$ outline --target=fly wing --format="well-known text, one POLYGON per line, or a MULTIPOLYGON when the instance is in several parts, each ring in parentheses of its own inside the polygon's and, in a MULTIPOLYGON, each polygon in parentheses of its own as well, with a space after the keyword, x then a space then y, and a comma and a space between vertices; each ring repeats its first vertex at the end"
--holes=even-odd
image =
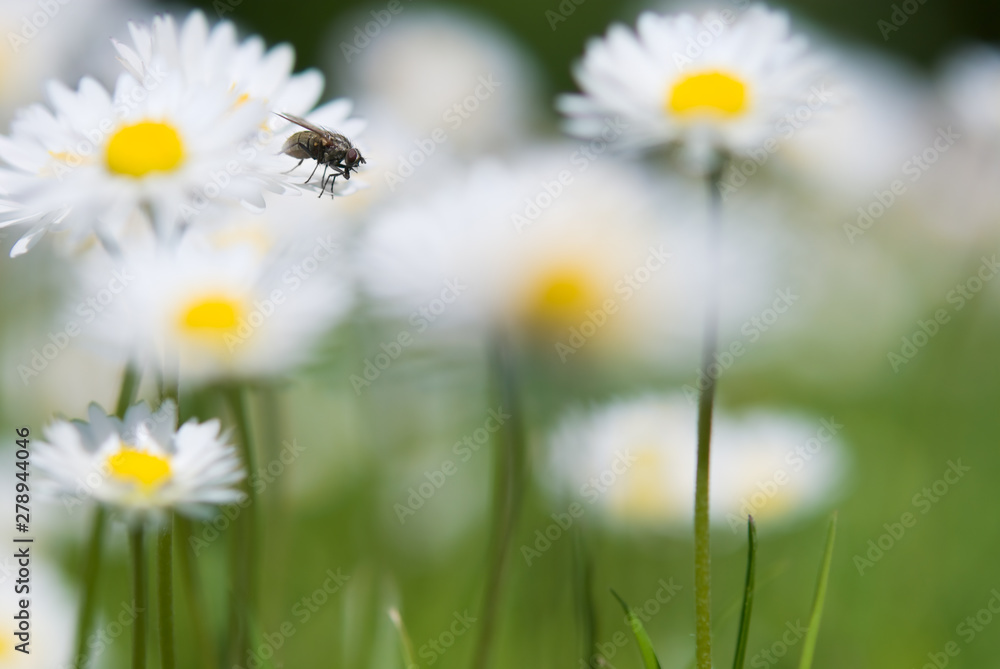
POLYGON ((320 127, 300 117, 290 114, 286 114, 274 112, 280 117, 323 136, 329 136, 331 133, 327 130, 320 127))
POLYGON ((295 133, 286 140, 279 153, 283 153, 298 159, 308 159, 313 157, 307 150, 308 144, 307 139, 312 133, 302 131, 295 133))

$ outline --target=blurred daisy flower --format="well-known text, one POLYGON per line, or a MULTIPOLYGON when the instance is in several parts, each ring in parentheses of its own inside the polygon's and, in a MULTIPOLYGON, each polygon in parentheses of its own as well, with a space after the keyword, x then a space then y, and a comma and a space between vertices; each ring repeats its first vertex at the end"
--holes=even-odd
MULTIPOLYGON (((129 355, 186 383, 207 383, 226 380, 267 377, 286 372, 308 357, 317 339, 337 322, 351 304, 351 288, 342 270, 338 238, 328 232, 293 241, 273 238, 275 226, 245 225, 254 217, 235 208, 227 224, 217 224, 204 231, 189 231, 174 248, 151 247, 132 252, 123 267, 110 267, 108 259, 97 257, 83 269, 83 285, 101 287, 115 271, 127 277, 129 283, 95 319, 87 338, 113 355, 129 355)), ((272 217, 279 221, 286 210, 278 203, 257 218, 272 217)))
POLYGON ((701 170, 711 169, 718 154, 742 155, 766 142, 773 135, 776 120, 807 99, 816 65, 808 56, 805 41, 790 34, 788 16, 755 5, 739 16, 731 10, 709 12, 699 17, 687 14, 664 16, 649 12, 640 16, 635 33, 622 25, 613 26, 604 39, 593 39, 574 74, 583 94, 562 96, 559 109, 568 116, 567 131, 582 138, 619 135, 622 146, 648 148, 663 145, 680 146, 692 167, 701 170))
MULTIPOLYGON (((329 58, 350 82, 367 117, 378 127, 378 136, 389 144, 389 156, 401 156, 389 166, 396 170, 420 142, 430 140, 435 153, 477 154, 485 150, 501 151, 526 141, 540 106, 535 69, 521 47, 492 23, 478 18, 475 14, 443 9, 423 11, 416 7, 392 18, 392 28, 371 39, 359 29, 329 42, 338 45, 329 58)), ((360 26, 370 17, 366 12, 358 18, 360 26)))
POLYGON ((612 340, 647 331, 648 320, 660 311, 637 308, 662 287, 672 256, 657 228, 653 202, 627 166, 592 165, 584 174, 570 174, 568 154, 555 149, 532 154, 508 165, 485 161, 476 164, 468 175, 455 174, 428 197, 404 203, 378 217, 362 243, 358 265, 364 283, 386 313, 402 317, 425 310, 420 331, 433 324, 479 329, 510 328, 547 343, 566 337, 568 329, 598 320, 602 339, 612 340))
POLYGON ((85 483, 88 494, 100 503, 118 509, 130 520, 162 517, 163 512, 170 509, 189 515, 202 516, 208 506, 235 503, 243 497, 236 485, 245 477, 238 456, 224 434, 220 435, 220 422, 214 419, 200 424, 192 420, 177 428, 177 407, 169 399, 154 413, 144 402, 129 408, 123 421, 108 415, 94 403, 88 410, 89 422, 57 420, 45 429, 45 441, 35 445, 34 464, 47 479, 55 494, 79 495, 81 482, 85 483))
MULTIPOLYGON (((285 137, 275 134, 290 124, 271 113, 276 102, 304 113, 317 99, 323 81, 313 72, 290 78, 290 48, 282 47, 261 56, 261 41, 254 39, 236 55, 231 26, 218 28, 208 36, 204 17, 196 13, 187 21, 179 38, 174 34, 172 19, 158 18, 152 33, 134 25, 132 29, 137 51, 117 45, 130 72, 119 77, 113 96, 94 80, 84 77, 76 91, 51 81, 47 89, 54 112, 39 104, 20 110, 7 137, 0 137, 0 158, 7 166, 0 170, 0 227, 16 224, 30 225, 28 232, 12 247, 12 257, 26 252, 49 229, 67 229, 78 239, 95 232, 110 248, 136 211, 149 211, 155 227, 165 239, 213 202, 238 202, 263 208, 263 191, 284 192, 299 177, 280 174, 295 164, 293 158, 277 155, 285 137)), ((345 125, 351 103, 335 100, 310 119, 345 125)), ((361 129, 357 123, 343 132, 361 129)))
POLYGON ((1000 142, 1000 59, 1000 49, 990 46, 979 45, 968 47, 952 56, 946 63, 941 77, 943 97, 950 110, 960 122, 963 129, 995 145, 1000 142))
MULTIPOLYGON (((362 283, 384 314, 408 319, 419 334, 431 327, 469 329, 480 332, 507 327, 565 362, 582 352, 689 361, 699 351, 702 286, 708 279, 702 203, 694 197, 668 197, 663 177, 656 182, 642 168, 608 156, 590 162, 576 147, 557 145, 537 148, 506 163, 479 161, 463 174, 448 172, 430 194, 405 201, 377 216, 361 243, 357 265, 362 283)), ((772 299, 766 267, 760 272, 752 243, 727 249, 723 263, 725 303, 729 309, 724 325, 734 327, 760 309, 763 298, 772 299)), ((684 192, 684 183, 669 184, 684 192)))
MULTIPOLYGON (((569 413, 548 438, 552 476, 547 485, 556 496, 569 494, 575 500, 595 505, 606 519, 615 523, 664 529, 682 529, 690 524, 693 512, 696 462, 696 406, 681 394, 617 401, 591 411, 569 413)), ((763 526, 781 524, 823 509, 831 503, 844 473, 845 453, 837 435, 842 426, 831 419, 812 421, 793 415, 756 411, 737 416, 717 413, 713 427, 711 511, 713 521, 727 524, 735 531, 744 528, 748 513, 763 526)))

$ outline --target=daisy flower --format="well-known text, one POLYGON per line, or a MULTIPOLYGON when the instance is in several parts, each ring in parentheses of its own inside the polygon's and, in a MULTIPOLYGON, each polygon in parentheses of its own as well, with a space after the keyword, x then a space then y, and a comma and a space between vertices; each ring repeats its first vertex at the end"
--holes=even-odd
POLYGON ((192 420, 177 428, 177 407, 169 400, 153 413, 144 402, 129 408, 123 421, 108 415, 95 403, 88 410, 88 422, 58 420, 44 429, 45 440, 35 445, 34 464, 47 479, 54 494, 77 495, 82 484, 98 503, 121 510, 128 519, 159 518, 169 508, 188 515, 202 516, 208 506, 235 503, 243 497, 236 487, 245 476, 234 448, 227 443, 227 435, 220 433, 220 422, 214 419, 200 424, 192 420))
MULTIPOLYGON (((136 80, 144 80, 159 69, 179 72, 188 84, 225 88, 236 96, 236 106, 256 101, 267 111, 250 147, 242 147, 242 151, 253 151, 260 172, 272 176, 293 173, 284 180, 299 186, 298 175, 308 176, 314 164, 304 165, 293 171, 294 160, 279 153, 285 138, 302 129, 277 116, 274 112, 296 115, 355 140, 365 127, 364 121, 350 117, 353 104, 345 99, 334 100, 314 110, 324 87, 323 75, 313 68, 293 75, 295 55, 293 47, 285 42, 267 50, 264 41, 256 35, 240 42, 233 22, 222 21, 210 28, 203 11, 192 11, 179 28, 171 15, 156 16, 150 26, 130 22, 131 45, 112 40, 122 65, 136 80)), ((343 195, 355 192, 361 184, 341 179, 336 184, 335 194, 343 195)), ((264 202, 257 198, 254 203, 261 208, 264 202)))
POLYGON ((639 17, 636 32, 620 25, 613 26, 605 38, 592 40, 574 74, 583 94, 562 96, 558 106, 567 116, 569 133, 589 138, 620 134, 619 142, 626 147, 680 146, 694 167, 710 170, 718 154, 742 155, 773 137, 776 120, 805 100, 810 91, 809 77, 815 66, 808 57, 804 40, 790 36, 788 16, 755 5, 738 17, 733 11, 709 12, 699 17, 687 14, 664 16, 648 12, 639 17))
MULTIPOLYGON (((293 366, 306 360, 318 338, 336 323, 352 303, 350 286, 342 271, 339 239, 327 230, 292 241, 273 238, 278 223, 254 226, 252 215, 234 209, 229 224, 216 224, 203 231, 190 230, 173 249, 156 246, 133 250, 123 267, 112 267, 107 259, 98 257, 83 270, 83 285, 96 287, 106 284, 112 273, 124 271, 130 282, 94 319, 86 337, 113 356, 131 356, 187 383, 207 383, 226 380, 268 377, 288 372, 293 366)), ((280 223, 288 210, 277 203, 257 218, 271 217, 280 223)))
MULTIPOLYGON (((149 211, 156 228, 165 239, 212 204, 238 202, 257 208, 264 207, 263 191, 283 192, 299 177, 280 173, 294 165, 294 158, 277 155, 290 125, 274 115, 272 104, 287 105, 304 114, 319 95, 321 83, 316 72, 290 78, 290 52, 287 46, 261 56, 259 40, 251 40, 242 57, 233 53, 232 28, 220 27, 206 37, 203 16, 194 15, 185 25, 185 31, 171 43, 171 20, 160 18, 155 35, 133 26, 133 37, 141 47, 136 53, 119 44, 131 73, 122 74, 112 95, 93 79, 84 78, 75 91, 51 81, 47 89, 52 109, 38 104, 19 111, 7 137, 0 136, 0 158, 6 165, 0 169, 0 228, 18 223, 31 227, 12 249, 11 256, 23 254, 49 230, 68 229, 77 240, 94 232, 111 247, 136 212, 149 211)), ((339 123, 345 132, 360 131, 359 121, 348 127, 349 102, 339 99, 308 117, 316 123, 339 123)))
MULTIPOLYGON (((622 400, 592 410, 570 412, 549 436, 550 470, 553 475, 546 484, 556 497, 568 494, 575 500, 593 504, 609 522, 670 530, 687 528, 691 521, 694 503, 696 458, 696 409, 682 394, 622 400)), ((737 416, 717 412, 713 428, 711 509, 713 522, 728 524, 735 532, 745 527, 747 514, 768 525, 784 524, 830 505, 844 471, 845 453, 837 435, 841 426, 833 419, 809 420, 799 416, 760 410, 737 416)))

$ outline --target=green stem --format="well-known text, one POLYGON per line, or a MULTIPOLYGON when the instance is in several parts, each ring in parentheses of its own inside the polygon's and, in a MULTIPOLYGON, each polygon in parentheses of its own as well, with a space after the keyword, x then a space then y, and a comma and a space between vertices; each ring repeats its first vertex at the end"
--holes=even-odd
POLYGON ((95 610, 97 586, 101 560, 104 530, 107 518, 107 513, 102 505, 95 508, 84 568, 83 589, 83 595, 80 607, 76 636, 75 669, 85 669, 89 661, 89 647, 87 643, 87 636, 92 628, 95 610))
POLYGON ((160 643, 161 665, 160 669, 175 669, 174 633, 173 592, 173 583, 172 572, 173 566, 172 553, 173 545, 172 518, 168 518, 165 524, 159 531, 157 543, 158 606, 159 638, 160 643))
POLYGON ((178 544, 178 565, 180 574, 181 586, 186 594, 187 615, 191 625, 194 649, 197 655, 198 662, 202 669, 214 669, 214 660, 215 654, 211 648, 206 633, 208 628, 205 619, 205 610, 200 588, 197 581, 197 575, 191 563, 189 543, 189 539, 192 535, 191 521, 178 514, 175 518, 175 525, 178 544))
POLYGON ((697 430, 697 461, 694 526, 695 530, 695 595, 696 617, 696 657, 698 669, 712 669, 711 608, 711 567, 709 501, 709 473, 711 434, 716 382, 711 370, 717 352, 719 297, 719 261, 721 229, 721 201, 719 187, 721 168, 708 178, 710 208, 709 221, 709 288, 707 296, 702 361, 702 376, 707 380, 699 398, 697 430))
MULTIPOLYGON (((96 603, 96 594, 103 548, 103 537, 107 520, 107 511, 99 505, 94 512, 83 571, 83 592, 77 622, 74 661, 74 669, 85 669, 89 662, 90 653, 87 638, 93 625, 96 603)), ((117 418, 122 419, 133 401, 139 385, 141 374, 139 368, 129 363, 124 372, 115 412, 117 418)))
POLYGON ((134 400, 140 381, 140 370, 131 363, 126 368, 124 373, 121 387, 116 405, 116 415, 119 419, 123 419, 128 408, 134 400))
POLYGON ((239 387, 230 387, 224 392, 230 407, 236 427, 241 452, 248 476, 243 482, 244 492, 249 497, 249 503, 243 510, 243 514, 237 522, 232 555, 232 572, 235 580, 230 617, 230 655, 233 662, 238 663, 250 646, 249 622, 256 620, 257 528, 257 498, 255 490, 249 484, 249 476, 256 471, 256 463, 244 393, 239 387))
POLYGON ((144 532, 142 524, 129 529, 129 541, 132 560, 133 600, 136 616, 133 624, 132 669, 146 669, 146 634, 148 601, 146 568, 144 552, 144 532))
POLYGON ((491 349, 491 368, 501 409, 511 415, 499 431, 495 447, 493 518, 493 535, 488 580, 480 617, 481 631, 472 666, 476 669, 487 669, 496 623, 509 550, 523 498, 525 475, 525 443, 514 361, 509 342, 498 336, 491 349))

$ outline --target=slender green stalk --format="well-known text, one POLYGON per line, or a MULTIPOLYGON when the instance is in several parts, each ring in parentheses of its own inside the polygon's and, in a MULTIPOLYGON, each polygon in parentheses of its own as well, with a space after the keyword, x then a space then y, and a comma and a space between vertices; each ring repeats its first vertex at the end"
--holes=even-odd
POLYGON ((126 368, 123 377, 122 383, 116 405, 116 415, 119 419, 123 419, 128 408, 134 400, 140 381, 141 374, 139 368, 130 363, 126 368))
POLYGON ((257 499, 255 490, 249 484, 249 474, 256 471, 256 462, 244 392, 241 388, 233 386, 224 392, 233 416, 243 459, 248 475, 243 484, 245 494, 249 496, 249 502, 236 524, 233 551, 231 555, 234 583, 230 621, 230 658, 234 663, 240 661, 250 646, 249 622, 256 620, 257 543, 257 499))
POLYGON ((740 617, 739 630, 734 661, 734 669, 743 669, 746 655, 755 588, 755 575, 757 548, 757 539, 756 526, 753 517, 748 516, 748 559, 743 604, 740 617))
POLYGON ((210 646, 206 633, 208 629, 206 621, 204 604, 196 573, 191 562, 189 540, 192 535, 191 522, 178 514, 175 518, 175 532, 178 544, 177 556, 181 585, 186 595, 187 616, 190 622, 193 640, 193 645, 197 658, 198 665, 203 669, 214 669, 216 665, 214 652, 210 646))
POLYGON ((420 669, 420 665, 416 660, 416 656, 411 639, 401 615, 398 609, 394 607, 389 609, 389 616, 396 628, 399 635, 402 655, 406 669, 420 669))
POLYGON ((803 643, 803 650, 800 662, 799 669, 810 669, 814 654, 829 580, 837 522, 837 514, 834 513, 829 523, 825 549, 817 582, 808 630, 803 643))
POLYGON ((104 507, 98 506, 94 511, 92 524, 85 561, 83 581, 83 594, 81 602, 76 633, 76 651, 74 657, 74 669, 85 669, 89 661, 89 647, 87 643, 87 636, 92 628, 95 610, 97 586, 102 552, 103 538, 107 517, 104 507))
POLYGON ((136 613, 135 620, 133 624, 133 636, 131 669, 146 669, 146 635, 148 602, 146 564, 144 552, 144 530, 141 524, 129 529, 129 541, 132 560, 133 602, 136 613))
POLYGON ((597 646, 597 622, 596 607, 593 595, 593 560, 582 537, 582 531, 578 530, 574 534, 574 558, 576 595, 584 656, 587 668, 593 666, 599 652, 597 646))
POLYGON ((494 487, 491 553, 487 584, 480 615, 481 629, 472 665, 474 669, 487 669, 494 635, 509 551, 523 498, 525 482, 525 441, 513 354, 506 339, 499 337, 493 342, 490 359, 491 369, 501 409, 510 414, 510 418, 500 427, 495 444, 494 487))
POLYGON ((711 608, 711 563, 709 509, 709 473, 711 434, 716 382, 711 370, 717 352, 719 295, 719 263, 721 228, 720 169, 708 177, 710 210, 709 219, 709 290, 707 295, 701 375, 706 384, 699 396, 697 434, 697 460, 695 506, 695 594, 696 616, 696 657, 698 669, 712 669, 711 608))
POLYGON ((173 562, 172 555, 173 545, 172 518, 169 518, 158 534, 157 545, 157 583, 159 638, 160 645, 161 665, 160 669, 175 669, 173 591, 173 562))
MULTIPOLYGON (((94 512, 83 571, 83 594, 78 615, 75 639, 74 669, 85 669, 89 662, 89 647, 87 643, 87 637, 93 625, 96 603, 96 594, 103 548, 103 537, 107 520, 107 511, 99 505, 94 512)), ((116 416, 121 419, 134 399, 141 376, 139 368, 131 364, 125 369, 115 411, 116 416)))

